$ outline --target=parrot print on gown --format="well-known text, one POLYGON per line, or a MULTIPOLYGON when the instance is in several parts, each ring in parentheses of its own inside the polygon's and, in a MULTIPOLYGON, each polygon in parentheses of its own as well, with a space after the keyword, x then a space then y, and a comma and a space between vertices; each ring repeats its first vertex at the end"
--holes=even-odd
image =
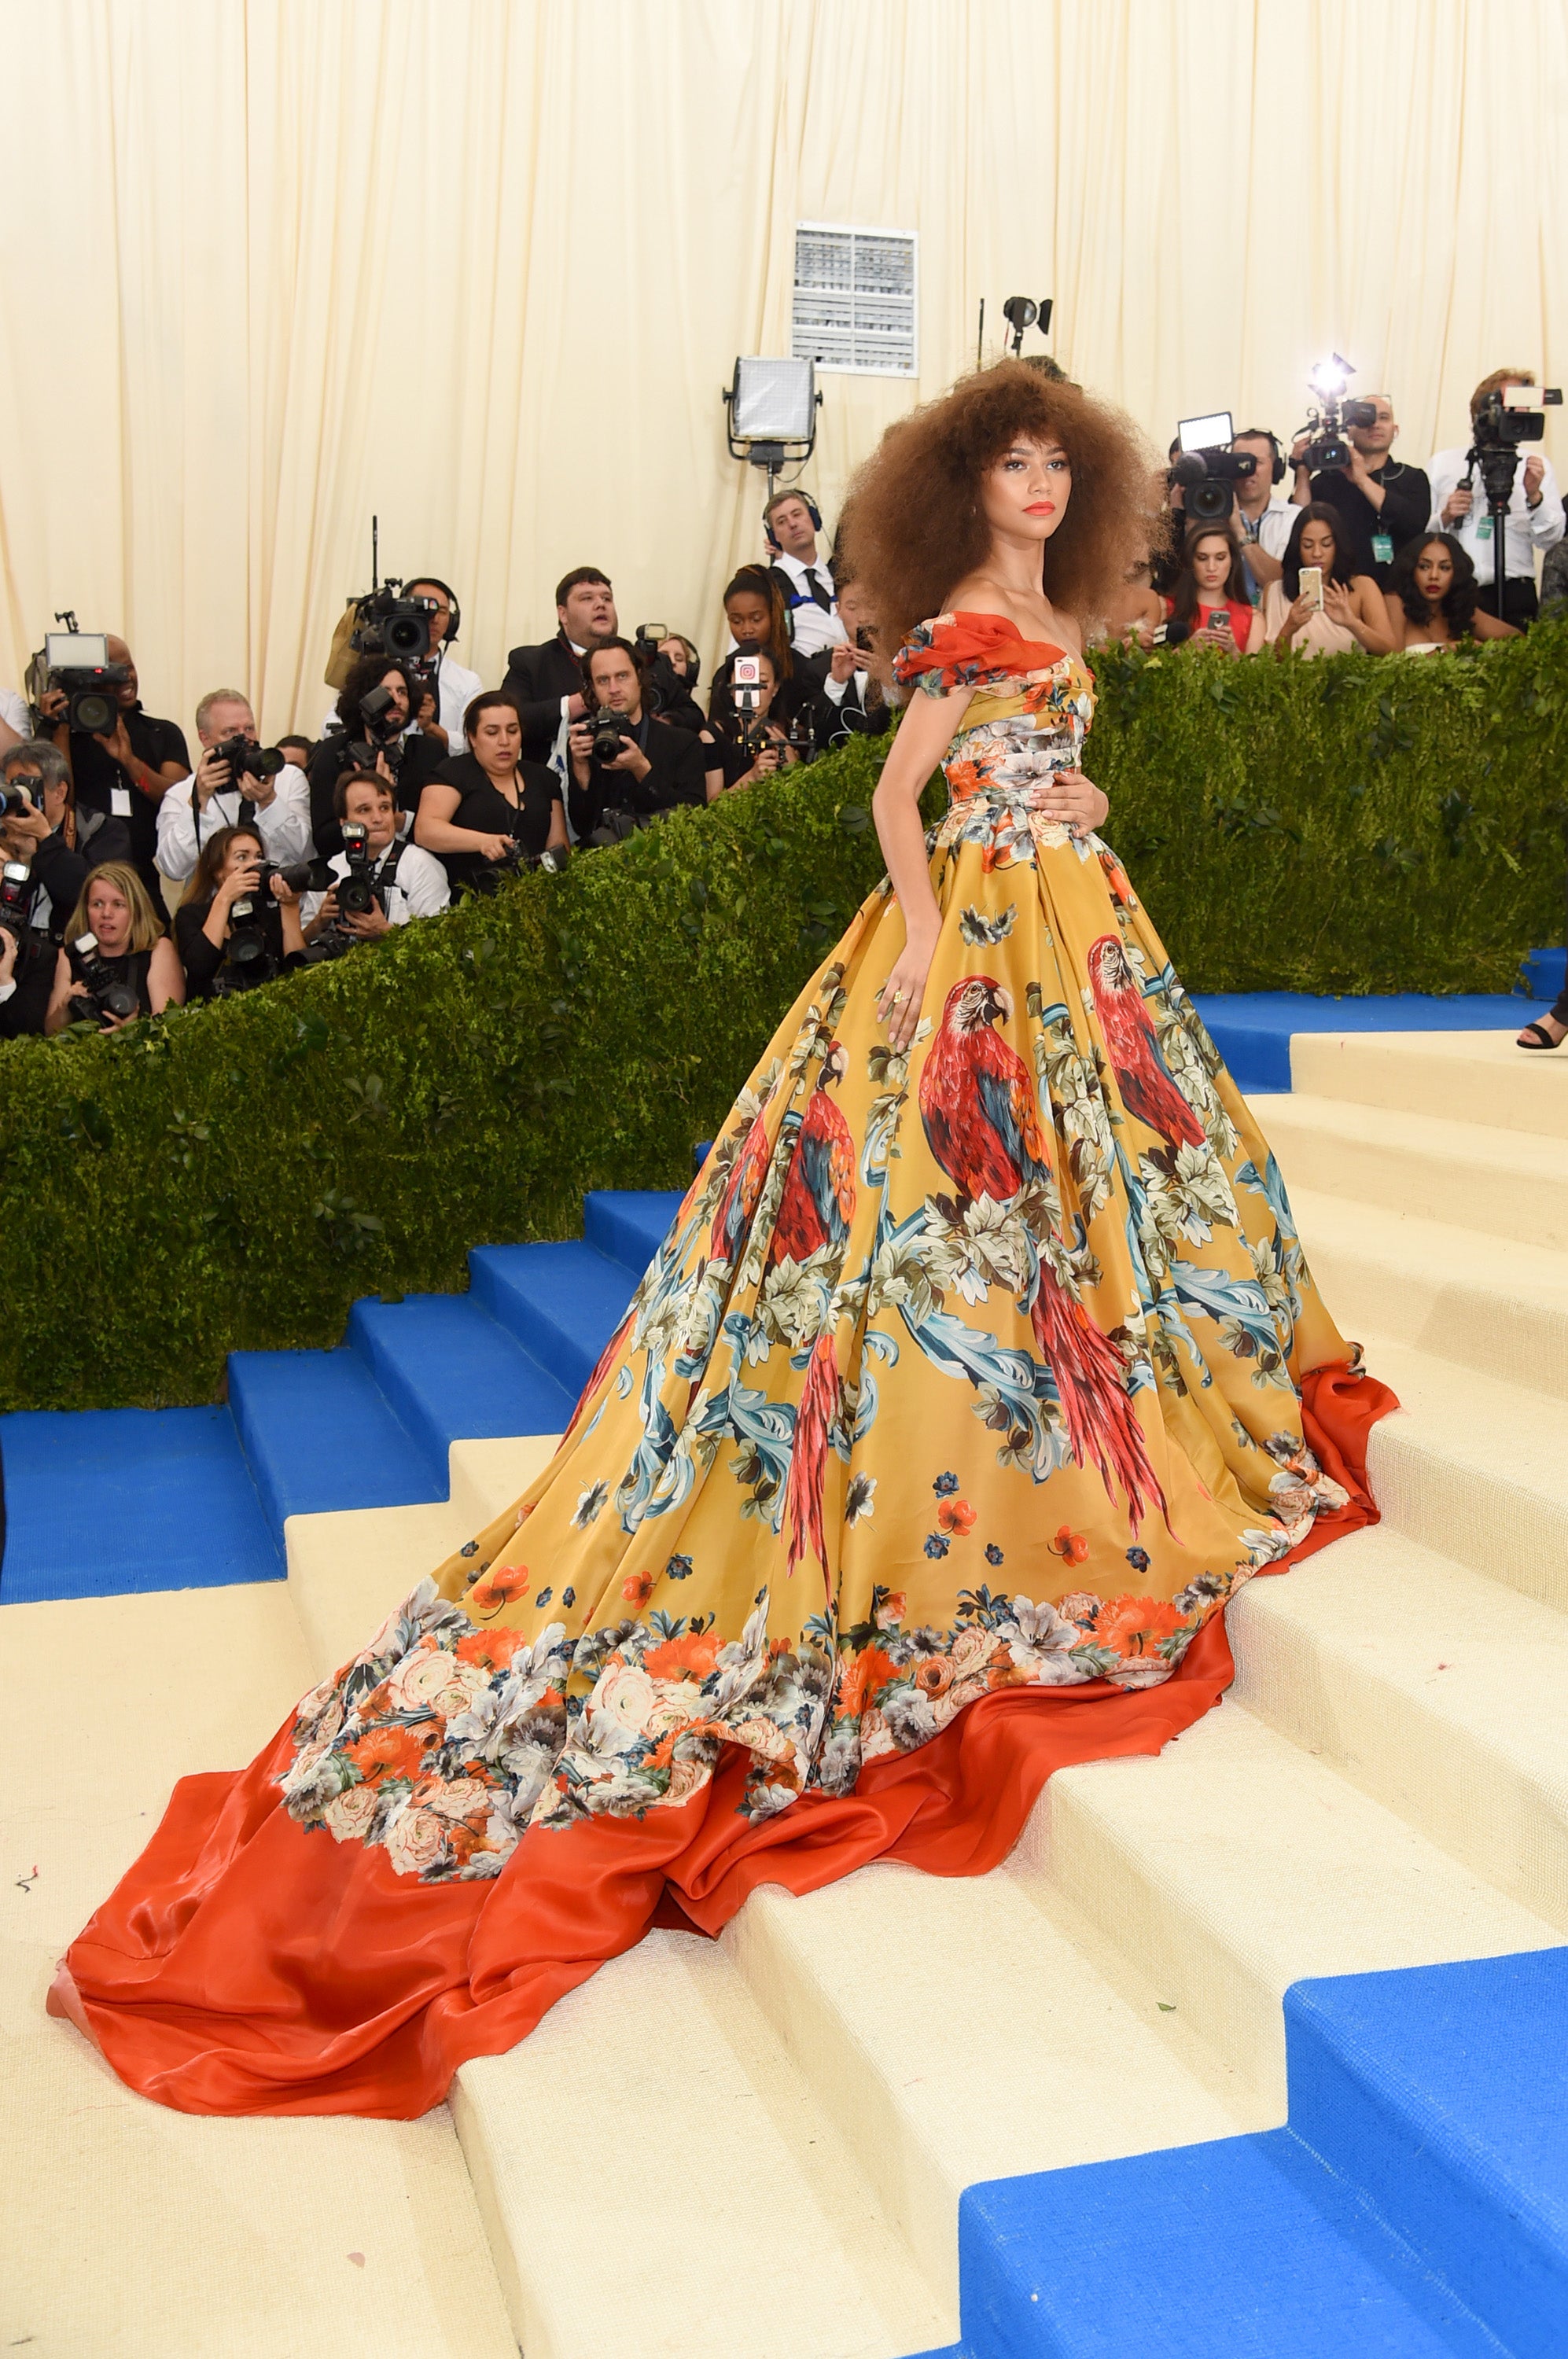
POLYGON ((1121 941, 1106 935, 1092 944, 1087 961, 1090 982, 1111 1065, 1125 1104, 1174 1149, 1180 1144, 1203 1148, 1206 1136, 1194 1110, 1176 1085, 1164 1060, 1138 985, 1121 941))

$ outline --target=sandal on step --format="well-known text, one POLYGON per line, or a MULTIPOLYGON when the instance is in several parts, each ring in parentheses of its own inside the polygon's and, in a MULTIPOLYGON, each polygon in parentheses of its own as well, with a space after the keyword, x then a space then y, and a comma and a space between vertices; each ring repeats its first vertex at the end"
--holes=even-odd
POLYGON ((1553 1049, 1563 1045, 1563 1041, 1553 1039, 1540 1021, 1532 1020, 1523 1027, 1515 1044, 1532 1051, 1553 1049), (1533 1035, 1533 1038, 1525 1036, 1533 1035))

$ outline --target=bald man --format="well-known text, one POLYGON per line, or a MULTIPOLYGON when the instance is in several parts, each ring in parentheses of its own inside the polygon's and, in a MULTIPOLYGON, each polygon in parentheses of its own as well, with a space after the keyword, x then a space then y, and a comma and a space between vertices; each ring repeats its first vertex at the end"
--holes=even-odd
POLYGON ((67 698, 62 690, 45 691, 39 708, 70 761, 79 804, 125 819, 130 830, 133 861, 160 913, 164 906, 156 862, 158 808, 169 785, 191 777, 191 767, 183 734, 176 723, 147 715, 139 700, 139 683, 132 653, 124 639, 111 635, 105 639, 108 663, 125 668, 128 676, 114 691, 119 711, 113 731, 93 734, 66 729, 67 698))
POLYGON ((1407 541, 1426 530, 1432 497, 1428 477, 1421 469, 1394 461, 1390 452, 1399 430, 1390 397, 1379 394, 1366 397, 1377 413, 1373 425, 1347 427, 1344 435, 1351 451, 1351 466, 1345 471, 1323 471, 1309 476, 1305 455, 1310 436, 1301 436, 1291 449, 1291 462, 1295 472, 1294 504, 1320 503, 1334 509, 1346 522, 1349 557, 1356 571, 1371 574, 1384 590, 1391 585, 1393 560, 1407 541))

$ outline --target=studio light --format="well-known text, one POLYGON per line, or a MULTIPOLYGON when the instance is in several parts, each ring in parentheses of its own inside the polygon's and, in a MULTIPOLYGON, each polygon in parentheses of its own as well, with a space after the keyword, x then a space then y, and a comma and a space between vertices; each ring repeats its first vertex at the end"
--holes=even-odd
POLYGON ((1011 348, 1015 356, 1020 355, 1024 333, 1029 327, 1037 323, 1042 335, 1048 335, 1052 307, 1052 299, 1035 299, 1010 296, 1003 304, 1003 313, 1012 332, 1011 348))
POLYGON ((785 463, 796 463, 810 457, 814 447, 817 411, 822 397, 815 388, 813 360, 781 357, 736 358, 732 385, 722 394, 727 410, 727 439, 731 456, 768 471, 770 493, 776 475, 785 463))

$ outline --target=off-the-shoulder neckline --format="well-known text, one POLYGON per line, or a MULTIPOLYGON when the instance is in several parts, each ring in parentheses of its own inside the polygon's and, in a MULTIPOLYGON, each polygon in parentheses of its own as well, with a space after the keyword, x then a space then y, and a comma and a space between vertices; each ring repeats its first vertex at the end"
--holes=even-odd
POLYGON ((931 630, 943 622, 956 623, 966 621, 997 625, 1015 638, 1020 647, 1051 654, 1055 662, 1081 663, 1083 659, 1067 648, 1053 642, 1027 640, 1013 618, 1009 616, 983 610, 953 609, 931 619, 924 627, 931 630))

